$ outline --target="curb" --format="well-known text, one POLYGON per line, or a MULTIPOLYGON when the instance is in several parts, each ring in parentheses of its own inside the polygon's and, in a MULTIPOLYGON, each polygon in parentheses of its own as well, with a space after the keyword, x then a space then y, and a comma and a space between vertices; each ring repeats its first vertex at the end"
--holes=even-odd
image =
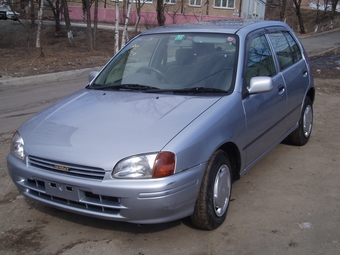
POLYGON ((309 58, 316 57, 332 51, 336 49, 340 48, 340 46, 335 46, 337 47, 333 47, 321 52, 318 52, 313 54, 309 54, 307 53, 309 58))
MULTIPOLYGON (((19 77, 0 77, 0 89, 6 87, 10 86, 25 85, 48 83, 59 81, 63 81, 83 77, 88 76, 89 72, 94 70, 99 71, 103 67, 95 67, 91 68, 88 68, 75 70, 65 71, 55 73, 51 73, 31 76, 19 77)), ((328 33, 336 32, 340 31, 340 27, 332 30, 328 30, 320 33, 312 33, 300 36, 298 35, 299 39, 306 39, 310 37, 316 37, 321 36, 328 33)), ((308 58, 316 57, 336 49, 340 47, 340 46, 335 46, 324 51, 312 53, 308 53, 308 58)))
POLYGON ((336 28, 334 29, 328 30, 321 32, 313 32, 306 34, 298 35, 298 38, 301 39, 312 37, 316 37, 321 36, 325 34, 336 32, 340 31, 340 28, 336 28))
POLYGON ((53 73, 37 75, 32 76, 20 77, 8 77, 0 78, 0 88, 6 87, 8 86, 27 85, 38 84, 55 82, 56 81, 64 81, 77 78, 89 76, 88 75, 91 71, 98 70, 99 70, 103 67, 95 67, 93 68, 88 68, 75 70, 65 71, 53 73))

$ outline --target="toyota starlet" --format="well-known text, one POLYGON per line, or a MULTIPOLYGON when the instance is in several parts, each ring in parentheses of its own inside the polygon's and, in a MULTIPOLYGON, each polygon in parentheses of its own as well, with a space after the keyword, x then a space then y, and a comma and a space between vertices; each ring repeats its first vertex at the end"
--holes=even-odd
POLYGON ((37 114, 19 127, 13 136, 10 152, 7 159, 10 176, 21 193, 27 197, 69 212, 111 220, 143 224, 168 222, 189 216, 197 228, 211 230, 220 226, 225 220, 231 198, 232 184, 243 175, 264 156, 285 139, 292 144, 301 146, 307 143, 311 135, 313 123, 313 105, 315 93, 311 69, 303 47, 294 33, 285 23, 273 21, 258 21, 235 20, 231 21, 216 21, 160 27, 148 30, 137 36, 118 52, 100 72, 91 72, 87 86, 70 95, 37 114))

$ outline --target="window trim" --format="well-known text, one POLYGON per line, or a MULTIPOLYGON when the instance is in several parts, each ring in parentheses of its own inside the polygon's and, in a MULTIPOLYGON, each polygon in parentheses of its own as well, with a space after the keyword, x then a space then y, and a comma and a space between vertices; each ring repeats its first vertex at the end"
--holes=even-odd
MULTIPOLYGON (((226 0, 227 2, 227 6, 223 7, 225 6, 220 6, 215 5, 216 1, 217 0, 214 0, 213 3, 213 8, 220 9, 235 9, 236 7, 235 8, 236 4, 236 0, 232 0, 234 1, 233 7, 228 7, 228 4, 230 0, 226 0)), ((221 5, 222 5, 223 0, 221 0, 221 5)))
POLYGON ((247 71, 248 60, 250 51, 248 50, 250 47, 252 41, 256 38, 262 36, 266 39, 267 43, 272 54, 273 61, 275 68, 275 72, 274 76, 279 74, 280 71, 277 65, 277 59, 275 51, 273 47, 272 46, 271 42, 267 37, 268 31, 266 28, 262 28, 255 31, 250 32, 246 37, 245 42, 246 40, 246 44, 244 46, 244 52, 245 52, 243 60, 242 78, 243 82, 242 89, 242 98, 245 99, 248 95, 247 85, 248 86, 246 79, 247 71))
POLYGON ((303 51, 300 44, 299 43, 291 32, 284 28, 280 28, 276 27, 274 28, 266 29, 266 36, 268 37, 267 41, 268 40, 272 49, 275 54, 275 59, 277 70, 279 70, 279 72, 281 72, 286 69, 291 67, 292 66, 296 63, 300 61, 304 58, 303 51), (282 68, 281 67, 279 59, 275 48, 269 35, 273 33, 281 33, 285 39, 289 48, 292 58, 293 63, 289 65, 282 68), (300 59, 296 61, 294 61, 294 57, 293 55, 294 53, 292 47, 289 43, 289 41, 287 37, 287 33, 290 36, 297 46, 300 53, 300 59))
POLYGON ((200 1, 200 4, 199 5, 197 4, 191 4, 191 0, 189 0, 188 3, 189 6, 192 7, 202 7, 202 0, 194 0, 195 3, 198 1, 200 1))

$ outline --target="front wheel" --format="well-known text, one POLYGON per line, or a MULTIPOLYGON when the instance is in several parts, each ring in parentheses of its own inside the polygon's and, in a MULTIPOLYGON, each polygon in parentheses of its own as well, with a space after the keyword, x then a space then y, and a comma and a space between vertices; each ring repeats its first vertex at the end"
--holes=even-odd
POLYGON ((313 108, 312 103, 309 97, 306 97, 303 106, 301 114, 299 121, 299 127, 294 131, 290 134, 289 138, 293 145, 301 146, 305 145, 308 141, 310 137, 312 131, 313 123, 313 108))
POLYGON ((231 197, 232 183, 232 169, 230 161, 227 155, 224 151, 220 150, 215 152, 211 159, 209 161, 202 181, 201 188, 195 206, 194 212, 191 218, 192 223, 198 228, 206 230, 213 230, 220 226, 225 220, 231 197))

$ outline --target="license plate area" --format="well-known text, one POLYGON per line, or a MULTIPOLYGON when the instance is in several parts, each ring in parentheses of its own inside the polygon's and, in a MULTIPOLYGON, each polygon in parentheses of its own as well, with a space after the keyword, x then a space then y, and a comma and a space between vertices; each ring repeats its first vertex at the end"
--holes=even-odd
POLYGON ((79 201, 79 189, 76 187, 70 185, 59 183, 47 181, 45 181, 45 190, 48 195, 55 196, 61 198, 67 199, 68 200, 79 201))

